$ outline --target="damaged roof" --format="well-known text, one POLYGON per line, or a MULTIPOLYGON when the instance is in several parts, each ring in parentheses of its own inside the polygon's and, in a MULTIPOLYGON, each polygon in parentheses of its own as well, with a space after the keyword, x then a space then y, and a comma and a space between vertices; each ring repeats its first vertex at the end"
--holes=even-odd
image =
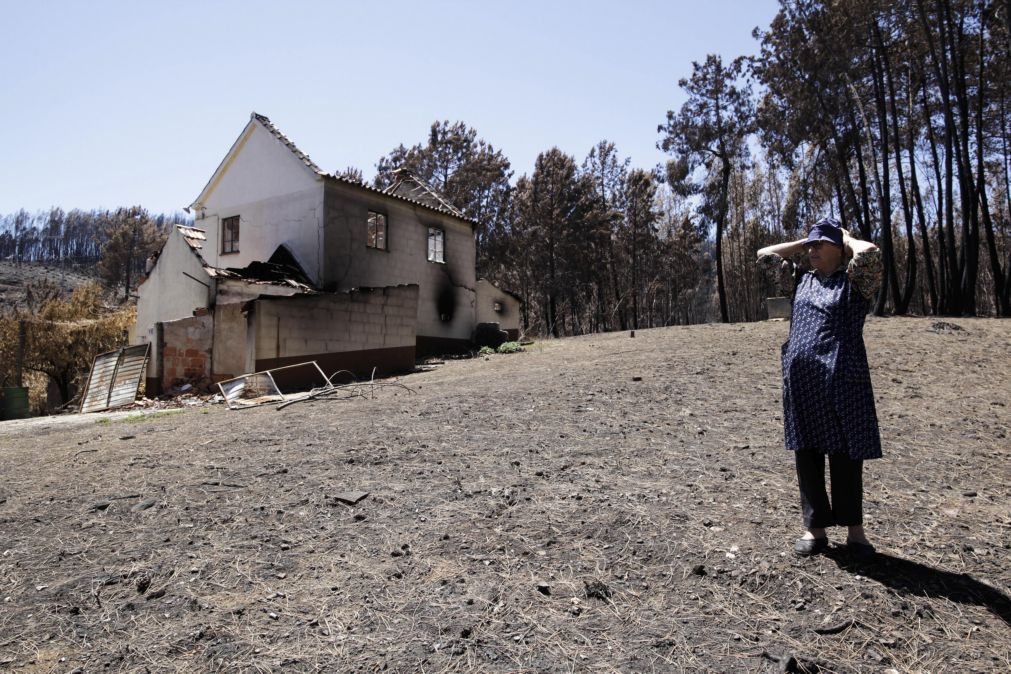
POLYGON ((306 292, 315 292, 316 288, 290 251, 285 245, 281 243, 267 261, 254 261, 242 268, 217 268, 208 271, 213 277, 238 279, 252 283, 262 283, 278 285, 285 285, 302 289, 306 292))
POLYGON ((517 293, 509 289, 501 287, 492 281, 486 278, 482 277, 478 279, 478 283, 479 282, 483 281, 487 283, 497 290, 505 294, 510 296, 515 299, 522 304, 524 303, 522 297, 517 293))
MULTIPOLYGON (((326 173, 267 117, 254 111, 250 116, 251 121, 257 122, 287 148, 310 170, 322 179, 350 186, 386 197, 395 199, 462 220, 472 226, 477 225, 476 221, 454 206, 437 190, 412 174, 408 171, 396 171, 397 177, 393 185, 384 190, 373 187, 363 182, 354 180, 335 174, 326 173)), ((229 155, 238 152, 240 144, 238 140, 229 151, 229 155)), ((226 170, 228 161, 227 156, 217 171, 226 170)), ((203 190, 207 191, 214 177, 203 190)), ((199 198, 192 206, 199 206, 199 198)))
POLYGON ((462 219, 467 219, 463 212, 451 204, 443 194, 420 179, 409 170, 401 168, 393 171, 395 178, 393 183, 383 193, 413 201, 422 202, 437 210, 449 212, 462 219))
POLYGON ((257 284, 282 285, 301 289, 304 293, 317 291, 312 282, 286 246, 280 245, 267 261, 254 261, 244 268, 224 268, 214 267, 207 263, 200 252, 207 240, 205 230, 177 224, 175 228, 189 247, 198 258, 206 273, 212 278, 241 280, 248 283, 257 284))
POLYGON ((206 240, 206 236, 204 230, 188 226, 176 224, 175 227, 181 234, 188 245, 193 249, 198 251, 202 249, 203 244, 206 240))

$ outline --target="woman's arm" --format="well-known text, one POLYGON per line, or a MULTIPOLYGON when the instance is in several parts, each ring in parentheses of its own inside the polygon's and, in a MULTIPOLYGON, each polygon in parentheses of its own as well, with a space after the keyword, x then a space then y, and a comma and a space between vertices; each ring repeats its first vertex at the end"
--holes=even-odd
POLYGON ((765 247, 757 251, 757 256, 759 259, 767 255, 777 255, 783 258, 789 258, 804 251, 805 238, 796 241, 777 244, 765 247))
POLYGON ((843 230, 844 247, 847 257, 851 258, 847 268, 847 273, 852 284, 865 298, 871 299, 881 287, 882 267, 880 252, 877 246, 871 242, 852 238, 847 231, 843 230))
POLYGON ((795 282, 794 276, 796 267, 790 258, 802 252, 805 239, 773 245, 760 249, 757 253, 757 263, 760 274, 771 296, 784 297, 792 296, 795 282))

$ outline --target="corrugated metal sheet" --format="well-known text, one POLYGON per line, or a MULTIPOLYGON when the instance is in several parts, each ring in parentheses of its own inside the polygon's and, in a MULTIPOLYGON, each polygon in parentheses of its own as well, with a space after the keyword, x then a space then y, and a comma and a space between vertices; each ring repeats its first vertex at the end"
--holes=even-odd
POLYGON ((144 374, 149 355, 149 343, 124 348, 99 355, 95 359, 87 383, 81 405, 80 413, 102 411, 132 403, 135 399, 138 388, 144 374))

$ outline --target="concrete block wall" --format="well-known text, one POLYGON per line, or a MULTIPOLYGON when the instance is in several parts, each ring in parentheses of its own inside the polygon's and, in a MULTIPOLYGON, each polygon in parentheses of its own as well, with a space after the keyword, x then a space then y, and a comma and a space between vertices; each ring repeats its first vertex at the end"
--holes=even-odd
POLYGON ((203 315, 162 323, 163 347, 160 357, 161 365, 161 385, 166 389, 179 381, 195 382, 210 379, 210 359, 213 330, 213 318, 209 315, 203 315))
POLYGON ((416 285, 409 285, 329 294, 300 296, 274 300, 264 298, 256 301, 253 311, 255 344, 254 353, 256 362, 294 358, 312 360, 326 354, 376 350, 414 348, 418 290, 416 285))

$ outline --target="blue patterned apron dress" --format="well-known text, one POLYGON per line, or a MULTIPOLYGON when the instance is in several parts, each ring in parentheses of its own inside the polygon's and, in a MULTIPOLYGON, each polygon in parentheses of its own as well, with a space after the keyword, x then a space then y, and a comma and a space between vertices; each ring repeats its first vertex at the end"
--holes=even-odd
POLYGON ((882 457, 880 437, 868 364, 862 332, 869 303, 852 284, 843 269, 822 280, 814 271, 805 272, 797 283, 788 341, 782 346, 783 393, 785 444, 789 450, 813 450, 824 454, 843 453, 855 461, 882 457))

